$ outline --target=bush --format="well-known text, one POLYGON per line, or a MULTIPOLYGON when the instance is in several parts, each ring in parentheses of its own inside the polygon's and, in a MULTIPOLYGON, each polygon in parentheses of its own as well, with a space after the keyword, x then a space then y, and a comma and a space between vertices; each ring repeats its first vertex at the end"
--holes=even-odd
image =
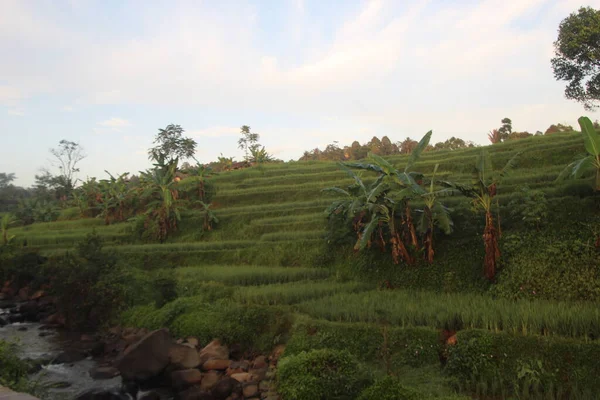
POLYGON ((296 355, 283 358, 279 363, 277 374, 279 394, 287 400, 318 400, 351 399, 355 398, 370 380, 368 375, 349 352, 327 349, 321 349, 308 352, 302 352, 296 355))
POLYGON ((457 333, 457 344, 449 348, 445 372, 462 383, 459 388, 477 392, 482 395, 502 395, 506 397, 525 393, 531 394, 531 398, 596 398, 592 394, 600 392, 600 381, 597 376, 597 363, 600 356, 600 343, 588 343, 566 339, 511 335, 502 333, 495 334, 487 331, 470 330, 457 333))
POLYGON ((367 362, 396 371, 405 366, 416 367, 435 364, 439 363, 439 355, 441 348, 438 331, 427 328, 402 328, 390 327, 384 330, 381 326, 362 323, 338 323, 319 320, 301 319, 295 323, 286 347, 285 355, 293 355, 307 350, 328 348, 347 351, 356 357, 367 362))
POLYGON ((15 344, 0 340, 0 385, 8 387, 13 390, 20 392, 34 393, 36 391, 36 387, 28 379, 28 375, 29 365, 17 356, 15 344))
POLYGON ((399 382, 391 377, 386 377, 377 381, 362 392, 357 400, 420 400, 424 398, 417 392, 400 384, 399 382))
POLYGON ((102 250, 102 240, 95 232, 87 235, 85 239, 77 245, 74 253, 70 252, 51 261, 48 273, 53 293, 57 298, 58 310, 64 314, 68 328, 76 330, 95 330, 104 324, 109 324, 120 312, 126 305, 126 284, 128 276, 123 268, 119 267, 115 255, 102 250))

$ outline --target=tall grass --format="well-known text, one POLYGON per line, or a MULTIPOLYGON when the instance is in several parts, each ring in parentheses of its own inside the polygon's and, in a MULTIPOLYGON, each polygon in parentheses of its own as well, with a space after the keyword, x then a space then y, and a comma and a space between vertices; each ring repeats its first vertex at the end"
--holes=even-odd
POLYGON ((315 280, 327 278, 330 274, 329 270, 315 268, 285 267, 238 266, 201 266, 199 267, 191 267, 177 268, 174 273, 179 284, 207 281, 220 282, 229 285, 245 286, 254 285, 263 285, 275 283, 282 283, 306 280, 315 280))
POLYGON ((301 281, 289 283, 280 283, 268 285, 241 287, 234 292, 233 299, 243 304, 270 305, 287 305, 335 294, 340 293, 355 293, 373 289, 373 285, 359 282, 352 282, 338 283, 330 281, 301 281))
POLYGON ((598 304, 562 302, 494 299, 488 296, 473 294, 444 294, 408 291, 371 291, 355 294, 344 293, 300 304, 297 309, 314 317, 335 321, 354 322, 379 322, 384 321, 400 327, 423 326, 454 330, 476 328, 528 335, 554 335, 585 339, 600 339, 600 309, 598 304))

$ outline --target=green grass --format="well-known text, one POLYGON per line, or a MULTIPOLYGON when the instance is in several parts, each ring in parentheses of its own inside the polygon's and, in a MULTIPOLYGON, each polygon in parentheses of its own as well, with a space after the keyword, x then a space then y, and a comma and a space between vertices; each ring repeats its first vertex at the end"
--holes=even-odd
POLYGON ((561 302, 495 299, 490 296, 464 293, 448 294, 395 290, 397 291, 373 291, 358 293, 343 293, 297 305, 298 309, 316 318, 342 322, 371 322, 375 323, 386 321, 399 327, 424 326, 455 330, 476 328, 528 335, 554 335, 585 339, 600 339, 600 309, 597 304, 589 303, 561 302))
POLYGON ((177 268, 174 272, 178 282, 182 285, 187 284, 192 285, 196 282, 205 282, 209 281, 220 282, 229 285, 242 286, 292 282, 304 280, 319 279, 327 278, 330 274, 329 270, 316 268, 274 267, 248 266, 199 266, 197 267, 191 267, 177 268))
POLYGON ((356 282, 337 283, 333 281, 301 281, 289 283, 280 283, 267 285, 238 288, 233 295, 233 299, 242 304, 271 305, 284 305, 295 304, 304 301, 340 293, 354 293, 372 289, 373 285, 364 283, 356 282))

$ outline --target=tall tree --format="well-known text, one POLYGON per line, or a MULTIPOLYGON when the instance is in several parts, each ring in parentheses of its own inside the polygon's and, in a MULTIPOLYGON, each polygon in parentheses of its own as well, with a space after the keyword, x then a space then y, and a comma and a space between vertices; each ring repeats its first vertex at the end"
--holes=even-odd
POLYGON ((502 140, 506 140, 512 132, 512 121, 508 118, 504 118, 501 120, 502 126, 497 130, 500 132, 502 140))
POLYGON ((78 167, 78 163, 86 157, 83 149, 81 145, 75 142, 63 139, 59 143, 58 148, 50 149, 50 153, 54 156, 53 165, 59 168, 59 175, 58 186, 63 186, 68 196, 75 186, 77 180, 76 175, 80 170, 78 167))
POLYGON ((159 129, 154 141, 155 146, 148 150, 149 159, 163 165, 170 165, 176 160, 189 158, 193 158, 196 150, 197 143, 191 138, 183 136, 184 130, 180 125, 169 124, 165 129, 159 129))
POLYGON ((572 13, 560 23, 557 40, 554 44, 555 50, 555 56, 551 61, 556 80, 563 80, 568 82, 565 91, 566 98, 578 101, 583 104, 586 110, 592 110, 598 107, 597 101, 600 101, 600 11, 587 7, 581 7, 577 13, 572 13))
POLYGON ((240 129, 241 137, 238 141, 238 148, 244 150, 245 156, 245 160, 248 160, 250 157, 250 151, 254 146, 258 145, 258 141, 260 137, 259 133, 252 133, 250 126, 243 125, 240 129))

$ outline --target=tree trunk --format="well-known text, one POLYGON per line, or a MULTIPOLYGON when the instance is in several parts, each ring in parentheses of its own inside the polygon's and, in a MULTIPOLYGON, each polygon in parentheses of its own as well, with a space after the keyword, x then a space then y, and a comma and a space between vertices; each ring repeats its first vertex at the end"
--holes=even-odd
POLYGON ((402 259, 408 263, 408 264, 412 264, 414 262, 407 250, 398 233, 393 233, 390 242, 392 245, 392 255, 394 264, 399 264, 400 260, 402 259))
POLYGON ((433 216, 430 208, 426 207, 425 212, 427 216, 429 224, 428 229, 424 236, 424 242, 423 244, 425 252, 425 258, 428 263, 432 264, 434 259, 433 238, 433 233, 434 227, 433 216))
POLYGON ((417 237, 415 227, 412 220, 411 210, 408 202, 407 200, 405 209, 406 223, 407 227, 409 231, 411 244, 417 252, 419 250, 419 246, 417 237))
POLYGON ((497 263, 500 257, 500 250, 498 244, 497 230, 494 224, 493 216, 491 211, 486 211, 486 223, 483 238, 485 249, 484 274, 487 279, 491 281, 495 278, 497 263))

